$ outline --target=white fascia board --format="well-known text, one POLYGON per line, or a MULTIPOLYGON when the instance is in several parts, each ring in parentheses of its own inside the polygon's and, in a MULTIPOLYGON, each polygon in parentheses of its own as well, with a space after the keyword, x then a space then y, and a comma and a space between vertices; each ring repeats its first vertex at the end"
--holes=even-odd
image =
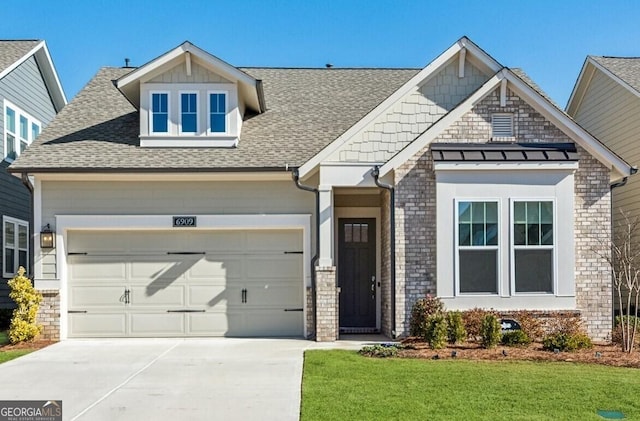
POLYGON ((579 164, 576 160, 575 162, 434 162, 434 171, 481 171, 522 170, 527 171, 534 170, 540 170, 544 171, 553 170, 562 170, 573 171, 579 169, 579 164))
POLYGON ((612 79, 623 87, 635 96, 640 98, 640 92, 632 87, 626 82, 613 73, 605 67, 600 64, 594 60, 590 57, 588 57, 589 63, 606 75, 612 79))
POLYGON ((371 173, 374 167, 381 164, 377 163, 334 163, 324 164, 320 164, 320 180, 319 184, 322 186, 341 187, 377 187, 371 173))
POLYGON ((467 59, 472 55, 495 73, 501 69, 501 65, 467 38, 463 37, 455 43, 397 90, 388 97, 365 116, 308 161, 300 167, 299 173, 301 178, 305 179, 313 173, 315 168, 355 135, 365 128, 372 122, 414 89, 436 74, 454 58, 463 49, 467 50, 467 59))
POLYGON ((584 62, 565 108, 566 112, 571 115, 574 116, 577 110, 581 103, 585 93, 592 79, 593 71, 592 71, 587 79, 587 70, 589 66, 591 58, 587 57, 584 62))
POLYGON ((98 181, 102 182, 115 181, 178 181, 182 182, 201 181, 251 181, 258 182, 281 181, 291 181, 292 177, 290 171, 283 170, 276 172, 268 171, 244 172, 197 172, 171 173, 167 172, 163 173, 137 173, 124 171, 117 173, 34 173, 38 180, 49 181, 98 181))
POLYGON ((257 83, 255 79, 247 74, 239 70, 233 66, 188 42, 184 43, 170 51, 140 67, 119 79, 116 83, 117 87, 120 89, 130 84, 138 81, 146 75, 154 71, 182 55, 188 52, 195 56, 226 79, 234 80, 255 87, 257 83))
POLYGON ((380 168, 380 176, 384 176, 391 171, 397 168, 421 150, 466 113, 472 109, 475 105, 498 87, 504 76, 505 71, 500 71, 490 79, 463 102, 440 119, 422 134, 400 151, 380 168))
POLYGON ((573 120, 552 104, 517 76, 510 71, 506 71, 506 76, 510 84, 510 88, 536 110, 597 159, 606 166, 618 174, 611 174, 611 180, 615 181, 632 174, 632 169, 630 165, 610 150, 573 120))
POLYGON ((54 66, 45 41, 40 41, 38 44, 23 56, 1 72, 0 73, 0 80, 9 74, 32 56, 34 56, 43 74, 43 78, 50 94, 57 112, 59 112, 67 103, 67 99, 54 66))

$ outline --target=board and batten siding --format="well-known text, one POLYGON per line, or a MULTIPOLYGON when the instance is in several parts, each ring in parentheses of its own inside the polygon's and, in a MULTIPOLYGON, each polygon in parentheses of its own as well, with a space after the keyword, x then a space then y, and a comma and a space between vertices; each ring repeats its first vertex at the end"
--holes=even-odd
MULTIPOLYGON (((36 61, 32 56, 0 80, 0 153, 4 158, 4 111, 3 104, 5 99, 40 121, 43 129, 51 121, 56 114, 54 106, 36 61)), ((34 229, 31 222, 31 205, 29 192, 19 179, 6 172, 9 162, 3 161, 0 165, 0 214, 9 216, 30 222, 30 234, 34 229)), ((4 282, 0 282, 0 308, 13 304, 8 297, 8 290, 4 282)), ((2 247, 0 247, 0 265, 4 264, 2 247)), ((0 229, 0 245, 3 240, 3 229, 0 229)))
MULTIPOLYGON (((576 112, 574 119, 587 130, 630 164, 634 166, 640 167, 640 149, 638 145, 640 138, 640 97, 633 94, 612 79, 596 69, 589 86, 576 112)), ((640 175, 629 177, 627 185, 613 190, 614 222, 620 218, 620 209, 640 218, 640 175)))
MULTIPOLYGON (((203 181, 185 182, 159 181, 140 182, 45 181, 41 183, 42 197, 42 223, 55 228, 56 215, 230 215, 273 214, 313 214, 315 204, 313 194, 297 189, 292 181, 275 181, 261 182, 239 181, 203 181)), ((43 279, 56 279, 56 262, 54 253, 48 253, 35 259, 41 261, 43 279)), ((312 229, 310 242, 314 245, 314 234, 312 229)), ((315 223, 312 216, 311 225, 315 223)))
POLYGON ((358 133, 330 157, 329 161, 348 162, 385 162, 393 156, 448 112, 459 104, 491 77, 485 74, 469 62, 465 63, 465 77, 459 78, 458 59, 454 59, 439 72, 424 83, 413 90, 372 122, 364 129, 358 133))

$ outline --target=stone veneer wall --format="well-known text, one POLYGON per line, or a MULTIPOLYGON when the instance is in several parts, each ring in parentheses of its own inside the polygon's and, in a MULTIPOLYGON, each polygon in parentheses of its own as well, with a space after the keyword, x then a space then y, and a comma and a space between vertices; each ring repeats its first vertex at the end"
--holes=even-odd
POLYGON ((321 342, 330 341, 334 341, 338 339, 339 328, 338 309, 339 301, 338 303, 339 290, 336 286, 336 270, 335 266, 323 267, 318 266, 316 270, 316 302, 318 309, 316 313, 316 321, 317 325, 316 334, 316 341, 321 342))
POLYGON ((36 319, 36 322, 43 327, 40 337, 47 340, 58 341, 60 338, 60 296, 59 291, 54 289, 55 290, 38 290, 43 296, 36 319))
MULTIPOLYGON (((432 160, 427 146, 395 171, 396 195, 396 255, 397 335, 408 335, 410 312, 413 302, 427 294, 436 294, 436 186, 432 160)), ((595 339, 606 340, 611 330, 611 277, 607 264, 592 251, 597 247, 602 252, 609 252, 601 247, 610 234, 610 207, 609 170, 578 146, 580 157, 579 168, 575 175, 575 230, 576 264, 575 273, 577 310, 582 313, 589 334, 595 339)), ((491 113, 514 112, 514 137, 505 140, 521 142, 572 142, 566 135, 509 89, 505 108, 500 106, 499 94, 497 90, 488 96, 438 137, 433 142, 462 143, 485 143, 491 139, 491 113)), ((448 283, 454 280, 441 280, 448 283)))

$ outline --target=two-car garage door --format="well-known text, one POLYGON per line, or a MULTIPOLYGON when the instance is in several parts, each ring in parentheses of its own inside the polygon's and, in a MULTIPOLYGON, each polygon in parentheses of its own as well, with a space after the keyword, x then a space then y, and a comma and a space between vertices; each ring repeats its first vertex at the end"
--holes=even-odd
POLYGON ((303 299, 304 295, 302 241, 301 231, 291 230, 216 231, 174 231, 71 231, 68 235, 68 337, 274 336, 303 336, 303 299))

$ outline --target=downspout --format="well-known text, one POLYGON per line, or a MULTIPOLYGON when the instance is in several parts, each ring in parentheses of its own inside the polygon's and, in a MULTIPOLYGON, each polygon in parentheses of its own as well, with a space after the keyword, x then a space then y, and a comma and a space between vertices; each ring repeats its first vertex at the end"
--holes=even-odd
POLYGON ((34 187, 29 178, 27 173, 23 172, 21 175, 21 180, 24 185, 28 189, 30 198, 30 206, 31 210, 30 219, 31 234, 33 234, 29 236, 29 249, 31 252, 28 256, 29 263, 28 272, 33 278, 34 274, 34 258, 33 248, 34 246, 33 241, 34 225, 35 221, 34 217, 35 213, 34 204, 34 187))
POLYGON ((312 339, 316 336, 317 328, 317 315, 316 308, 317 310, 316 295, 316 264, 319 258, 320 238, 319 239, 320 217, 319 190, 313 187, 300 184, 299 177, 299 171, 297 168, 292 169, 292 178, 297 188, 305 191, 315 193, 315 238, 316 242, 314 255, 311 259, 310 267, 311 279, 311 288, 313 312, 312 313, 314 332, 309 334, 308 339, 312 339))
POLYGON ((385 184, 379 181, 379 166, 375 166, 372 171, 372 175, 376 186, 388 190, 390 193, 390 202, 389 206, 390 222, 390 278, 391 300, 391 331, 392 339, 397 338, 396 327, 396 259, 395 246, 396 242, 395 237, 396 232, 395 221, 395 188, 391 185, 385 184))

